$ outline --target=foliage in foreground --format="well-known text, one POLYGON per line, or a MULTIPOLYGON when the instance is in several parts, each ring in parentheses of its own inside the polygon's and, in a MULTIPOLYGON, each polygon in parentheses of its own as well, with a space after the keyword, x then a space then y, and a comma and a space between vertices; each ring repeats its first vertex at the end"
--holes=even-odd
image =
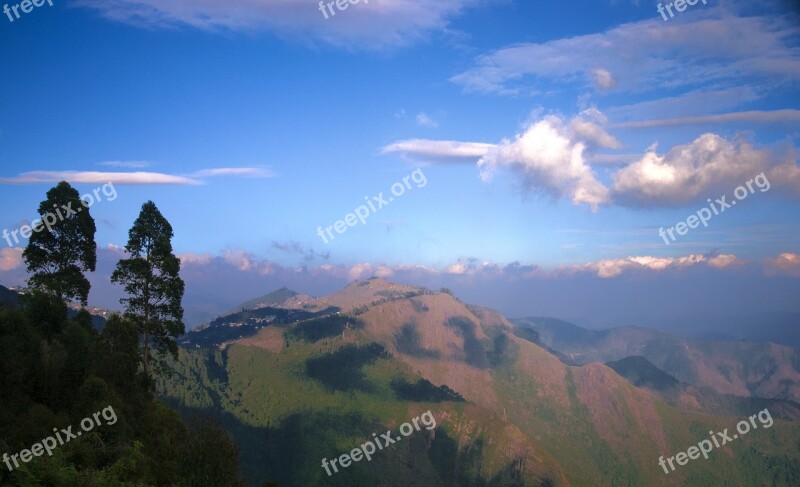
POLYGON ((68 321, 65 304, 49 295, 36 293, 29 297, 23 311, 0 308, 0 453, 15 454, 53 434, 53 429, 71 427, 77 431, 81 420, 111 405, 118 419, 113 425, 104 424, 56 448, 52 456, 42 455, 12 471, 0 462, 0 485, 43 486, 89 485, 94 486, 238 486, 238 451, 225 432, 209 418, 198 420, 187 429, 176 412, 151 396, 151 387, 141 370, 138 329, 127 320, 114 315, 100 334, 92 328, 89 314, 84 311, 68 321))

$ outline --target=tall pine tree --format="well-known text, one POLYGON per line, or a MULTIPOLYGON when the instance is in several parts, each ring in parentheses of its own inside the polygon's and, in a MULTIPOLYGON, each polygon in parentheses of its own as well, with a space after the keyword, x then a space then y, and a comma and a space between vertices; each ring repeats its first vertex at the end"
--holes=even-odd
POLYGON ((35 289, 46 291, 62 300, 78 300, 86 307, 90 288, 90 284, 83 273, 87 271, 95 271, 96 262, 95 223, 89 212, 89 208, 83 206, 78 193, 68 182, 62 181, 46 193, 47 198, 40 203, 38 210, 41 220, 33 226, 28 244, 23 254, 28 270, 33 275, 29 280, 29 286, 35 289))
POLYGON ((112 282, 124 285, 128 297, 120 300, 126 307, 125 315, 137 324, 142 338, 142 350, 145 375, 149 377, 149 351, 152 346, 161 356, 170 353, 173 357, 177 357, 177 345, 174 339, 184 333, 182 300, 185 286, 179 275, 180 261, 173 253, 171 242, 173 235, 172 227, 151 200, 143 205, 140 213, 129 232, 129 239, 125 249, 131 257, 119 261, 111 277, 112 282))

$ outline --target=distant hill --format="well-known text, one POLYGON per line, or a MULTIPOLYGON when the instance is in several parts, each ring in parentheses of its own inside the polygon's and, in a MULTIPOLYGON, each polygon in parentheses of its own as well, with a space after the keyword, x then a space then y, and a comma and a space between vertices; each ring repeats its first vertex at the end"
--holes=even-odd
POLYGON ((634 327, 623 327, 606 330, 587 330, 570 323, 551 318, 532 317, 511 320, 518 327, 536 331, 542 343, 563 355, 569 363, 582 365, 597 362, 607 363, 633 356, 641 356, 660 369, 682 382, 699 387, 707 387, 719 394, 791 400, 800 403, 800 350, 786 346, 762 342, 697 340, 673 336, 658 330, 634 327))
MULTIPOLYGON (((20 294, 16 291, 0 285, 0 305, 8 307, 13 309, 19 307, 19 300, 20 294)), ((91 307, 87 309, 91 315, 92 325, 96 330, 101 331, 105 326, 107 319, 108 311, 98 308, 91 307)), ((79 308, 70 307, 68 310, 68 317, 73 318, 76 314, 79 308)))
POLYGON ((264 295, 244 302, 223 314, 227 315, 239 312, 248 309, 257 309, 263 307, 280 305, 287 300, 298 295, 298 293, 285 287, 279 289, 264 295))
POLYGON ((312 312, 300 310, 268 307, 260 307, 256 309, 247 309, 220 317, 187 333, 178 340, 179 345, 189 348, 208 347, 220 347, 231 341, 251 337, 267 326, 275 326, 288 324, 334 314, 339 310, 333 307, 317 312, 312 312))
POLYGON ((19 297, 17 292, 10 289, 4 286, 0 285, 0 305, 6 306, 10 308, 16 308, 19 303, 19 297))
MULTIPOLYGON (((335 307, 338 312, 287 323, 271 320, 249 336, 208 347, 182 348, 171 378, 159 380, 159 394, 187 416, 198 411, 216 411, 240 447, 244 474, 256 487, 271 480, 284 487, 316 485, 571 486, 586 485, 759 485, 765 477, 782 481, 800 470, 800 453, 796 448, 800 424, 776 418, 775 433, 751 434, 737 443, 737 455, 719 454, 711 462, 696 462, 665 477, 656 461, 660 455, 683 450, 708 432, 730 428, 736 418, 714 415, 700 409, 677 407, 685 391, 675 386, 676 403, 665 403, 657 393, 637 388, 602 362, 570 367, 536 342, 544 339, 533 330, 520 331, 497 312, 463 303, 448 293, 372 279, 353 283, 335 293, 314 299, 296 312, 315 312, 335 307), (416 432, 379 452, 370 462, 360 462, 328 478, 319 463, 348 451, 376 433, 398 430, 399 425, 429 409, 437 421, 435 430, 416 432)), ((664 376, 639 360, 622 364, 658 386, 667 382, 664 376)), ((559 340, 593 344, 597 335, 574 328, 559 331, 559 340)), ((230 316, 218 324, 228 329, 230 316)), ((786 405, 787 418, 794 409, 786 405)))
POLYGON ((672 333, 691 338, 724 341, 732 341, 747 340, 763 342, 767 341, 793 347, 800 347, 800 312, 767 312, 730 315, 708 313, 677 316, 663 316, 655 320, 647 320, 648 326, 672 333))

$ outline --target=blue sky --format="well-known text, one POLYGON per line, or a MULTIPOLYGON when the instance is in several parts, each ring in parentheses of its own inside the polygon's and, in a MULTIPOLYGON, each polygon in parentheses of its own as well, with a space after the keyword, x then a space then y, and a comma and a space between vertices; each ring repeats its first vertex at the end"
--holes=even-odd
MULTIPOLYGON (((800 168, 796 159, 800 135, 800 18, 789 2, 702 1, 664 22, 652 1, 373 0, 354 4, 325 20, 314 1, 56 0, 12 21, 0 15, 0 206, 0 226, 11 231, 31 221, 47 189, 63 178, 85 193, 111 180, 119 197, 93 205, 100 256, 114 265, 142 203, 151 198, 175 227, 175 251, 182 256, 190 290, 195 296, 216 294, 221 307, 289 282, 303 291, 327 292, 350 279, 374 275, 432 285, 444 282, 480 301, 480 285, 534 290, 545 279, 571 279, 575 272, 604 283, 640 272, 655 281, 693 267, 726 280, 726 272, 749 272, 769 289, 797 289, 800 275, 800 168), (677 223, 761 173, 771 182, 768 192, 755 191, 739 204, 666 246, 657 231, 677 223), (344 216, 419 168, 427 180, 326 244, 316 233, 344 216), (226 284, 228 292, 191 282, 192 265, 226 284)), ((18 249, 1 242, 0 281, 11 286, 25 280, 18 249)), ((107 275, 97 272, 93 303, 112 307, 117 295, 107 290, 107 275)), ((766 301, 747 309, 796 309, 795 303, 766 301)), ((549 312, 569 311, 581 302, 577 299, 549 312)), ((506 302, 487 300, 484 304, 505 308, 506 302)))

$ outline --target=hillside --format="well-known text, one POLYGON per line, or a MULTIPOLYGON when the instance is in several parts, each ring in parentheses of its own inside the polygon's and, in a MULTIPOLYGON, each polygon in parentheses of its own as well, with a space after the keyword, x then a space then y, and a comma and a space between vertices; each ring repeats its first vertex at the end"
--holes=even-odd
POLYGON ((646 387, 657 391, 661 391, 675 387, 680 384, 674 377, 659 369, 642 356, 631 356, 618 361, 608 362, 606 365, 637 387, 646 387))
POLYGON ((244 302, 223 314, 226 315, 230 315, 245 310, 251 309, 256 309, 264 307, 282 307, 281 305, 286 302, 301 295, 298 293, 285 287, 284 287, 267 294, 244 302))
POLYGON ((708 388, 719 394, 789 400, 800 402, 800 350, 772 343, 695 340, 674 336, 656 330, 632 327, 623 327, 606 330, 587 330, 560 320, 549 318, 526 318, 512 320, 517 327, 536 331, 542 343, 564 355, 571 363, 583 365, 596 361, 605 363, 619 360, 632 356, 641 356, 678 380, 699 387, 708 388))
POLYGON ((11 308, 15 308, 18 304, 18 293, 4 286, 0 285, 0 306, 5 306, 11 308))
POLYGON ((374 280, 356 282, 338 292, 315 300, 316 309, 335 305, 341 314, 291 323, 269 324, 252 336, 217 347, 183 350, 173 379, 159 383, 160 394, 185 414, 195 411, 220 409, 223 421, 241 447, 243 472, 255 485, 270 480, 286 485, 713 485, 712 481, 736 485, 754 485, 768 471, 779 480, 800 471, 796 446, 800 433, 796 423, 776 419, 777 428, 751 435, 714 456, 712 461, 692 464, 666 476, 655 461, 662 455, 683 450, 706 436, 703 431, 728 429, 737 419, 684 410, 666 404, 655 394, 638 388, 601 363, 570 367, 530 339, 516 336, 512 324, 494 311, 466 305, 449 294, 374 280), (397 429, 398 425, 429 409, 437 420, 437 428, 415 434, 382 452, 368 463, 360 463, 328 478, 319 462, 361 444, 371 433, 397 429))

